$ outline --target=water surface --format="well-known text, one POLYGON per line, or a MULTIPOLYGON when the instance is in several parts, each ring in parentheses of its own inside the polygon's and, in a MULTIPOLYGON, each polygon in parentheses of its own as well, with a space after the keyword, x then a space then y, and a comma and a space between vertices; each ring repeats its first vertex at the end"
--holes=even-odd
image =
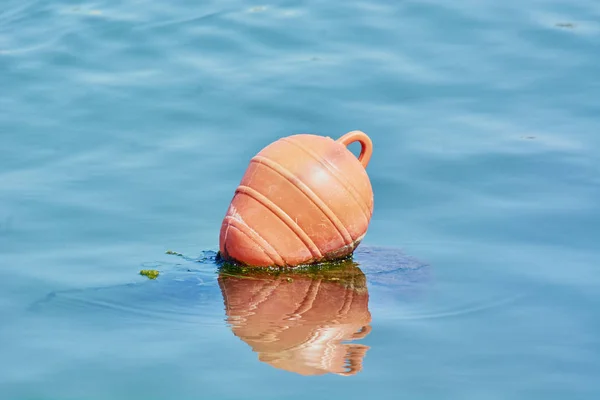
POLYGON ((5 0, 0 8, 0 390, 3 399, 150 399, 325 398, 588 399, 600 396, 599 294, 600 104, 600 4, 594 0, 516 1, 286 1, 267 3, 232 1, 121 2, 29 1, 5 0), (358 128, 371 135, 375 148, 368 170, 375 193, 375 211, 364 245, 392 247, 428 266, 431 278, 401 286, 367 276, 371 332, 359 342, 368 348, 359 373, 345 377, 333 374, 305 376, 260 361, 249 345, 232 333, 217 280, 194 292, 193 286, 169 285, 167 278, 183 267, 189 279, 216 279, 213 266, 164 254, 168 248, 196 259, 205 251, 216 250, 221 219, 251 156, 281 136, 305 132, 337 137, 358 128), (140 268, 162 269, 164 280, 152 282, 138 275, 140 268), (152 308, 134 302, 155 294, 152 308))

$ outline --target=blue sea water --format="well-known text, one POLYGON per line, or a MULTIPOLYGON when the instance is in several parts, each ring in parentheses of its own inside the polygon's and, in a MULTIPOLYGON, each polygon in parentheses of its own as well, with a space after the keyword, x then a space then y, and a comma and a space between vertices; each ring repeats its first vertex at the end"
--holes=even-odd
POLYGON ((238 1, 72 1, 2 0, 0 8, 0 399, 316 399, 336 397, 346 399, 591 399, 600 397, 600 2, 592 0, 460 1, 238 1), (360 342, 369 347, 359 373, 345 377, 333 374, 306 376, 271 366, 231 331, 213 262, 200 256, 217 248, 220 222, 251 157, 273 140, 296 133, 314 133, 335 138, 358 128, 372 137, 375 152, 367 170, 375 193, 375 210, 364 245, 398 249, 397 260, 416 268, 392 269, 387 276, 377 275, 379 253, 363 253, 372 329, 360 342), (162 275, 154 282, 137 274, 143 268, 158 268, 162 275), (164 254, 170 248, 186 257, 164 254))

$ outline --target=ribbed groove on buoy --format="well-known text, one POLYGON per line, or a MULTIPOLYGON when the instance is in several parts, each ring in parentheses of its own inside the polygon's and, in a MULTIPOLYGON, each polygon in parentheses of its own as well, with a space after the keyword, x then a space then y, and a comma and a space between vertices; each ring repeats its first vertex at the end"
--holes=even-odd
MULTIPOLYGON (((225 234, 227 235, 229 229, 236 230, 242 234, 243 235, 251 239, 260 249, 270 260, 271 262, 275 262, 273 257, 271 257, 267 251, 262 247, 258 239, 252 236, 254 235, 249 234, 239 227, 232 224, 228 224, 227 230, 225 234)), ((225 248, 226 250, 226 245, 225 248)))
POLYGON ((285 262, 279 253, 261 236, 244 222, 237 219, 231 216, 227 216, 226 219, 230 226, 236 229, 248 237, 256 243, 267 255, 271 260, 280 264, 284 266, 285 262))
POLYGON ((352 244, 353 240, 347 229, 331 209, 327 205, 324 201, 319 198, 317 194, 312 191, 308 186, 284 167, 270 159, 260 156, 254 156, 251 161, 265 165, 285 178, 293 184, 319 208, 333 224, 344 240, 345 245, 352 244))
POLYGON ((275 215, 287 225, 302 241, 315 259, 321 259, 323 256, 319 249, 304 230, 283 210, 271 200, 256 190, 248 186, 241 185, 236 189, 236 193, 242 193, 253 198, 255 200, 261 204, 275 215))
POLYGON ((292 138, 282 138, 281 140, 294 145, 306 153, 323 166, 332 176, 338 180, 355 201, 364 213, 367 223, 370 219, 370 210, 368 204, 363 197, 361 197, 358 191, 351 182, 342 175, 335 165, 334 165, 328 160, 322 158, 311 149, 305 146, 292 138))

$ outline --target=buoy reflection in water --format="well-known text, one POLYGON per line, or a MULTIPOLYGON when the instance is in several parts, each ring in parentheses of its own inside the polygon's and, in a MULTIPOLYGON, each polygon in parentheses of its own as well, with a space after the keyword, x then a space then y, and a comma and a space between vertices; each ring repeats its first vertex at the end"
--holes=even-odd
POLYGON ((363 359, 369 347, 355 342, 345 343, 366 337, 371 330, 371 315, 368 308, 369 298, 365 276, 355 263, 348 262, 335 268, 317 271, 287 272, 276 275, 268 272, 236 273, 221 271, 218 281, 222 291, 228 323, 234 334, 249 345, 258 355, 259 360, 280 369, 304 375, 319 375, 330 373, 341 375, 354 375, 362 369, 363 359))

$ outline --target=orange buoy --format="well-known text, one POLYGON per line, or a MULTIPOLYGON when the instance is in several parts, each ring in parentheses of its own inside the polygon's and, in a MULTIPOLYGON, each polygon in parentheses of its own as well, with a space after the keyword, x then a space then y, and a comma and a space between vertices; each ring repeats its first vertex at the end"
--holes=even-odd
POLYGON ((352 131, 335 140, 328 137, 308 134, 299 134, 279 139, 263 149, 253 158, 235 193, 222 224, 220 234, 220 256, 225 260, 252 266, 294 266, 341 258, 350 255, 365 236, 373 211, 373 193, 370 181, 365 169, 372 155, 372 142, 366 134, 360 131, 352 131), (361 143, 361 151, 358 159, 346 147, 353 142, 361 143))

